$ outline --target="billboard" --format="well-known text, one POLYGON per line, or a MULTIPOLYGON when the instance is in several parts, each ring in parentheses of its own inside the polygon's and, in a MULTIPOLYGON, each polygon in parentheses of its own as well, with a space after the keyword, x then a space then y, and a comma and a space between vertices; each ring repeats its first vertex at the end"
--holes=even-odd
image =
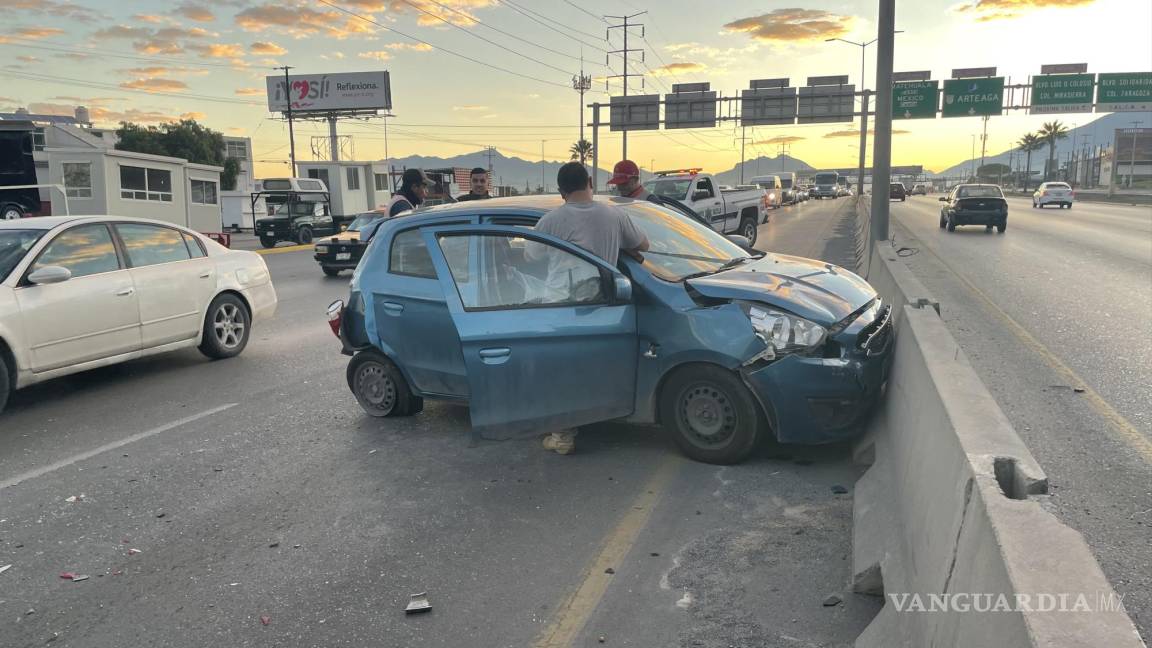
POLYGON ((286 91, 286 81, 284 76, 266 76, 268 107, 270 112, 284 112, 288 110, 288 97, 291 96, 291 110, 303 112, 335 112, 365 110, 388 110, 392 109, 389 72, 384 71, 302 75, 291 75, 287 80, 291 93, 286 91))
POLYGON ((645 95, 615 96, 610 97, 610 131, 649 130, 658 130, 660 122, 660 94, 645 95))

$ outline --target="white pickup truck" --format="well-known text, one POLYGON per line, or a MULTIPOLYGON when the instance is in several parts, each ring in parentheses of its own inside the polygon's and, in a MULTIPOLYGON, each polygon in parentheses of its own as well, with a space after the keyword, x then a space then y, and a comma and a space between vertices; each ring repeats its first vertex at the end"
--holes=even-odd
POLYGON ((755 244, 758 225, 768 221, 767 194, 762 188, 721 190, 711 174, 701 173, 699 168, 657 172, 655 178, 645 183, 645 188, 653 194, 676 200, 698 213, 716 231, 723 234, 739 234, 755 244))

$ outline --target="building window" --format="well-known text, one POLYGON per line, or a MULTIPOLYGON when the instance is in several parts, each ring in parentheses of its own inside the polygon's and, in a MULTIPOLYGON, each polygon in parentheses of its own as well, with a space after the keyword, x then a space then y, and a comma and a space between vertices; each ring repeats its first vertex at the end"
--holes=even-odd
POLYGON ((44 151, 46 144, 46 139, 45 128, 42 127, 38 127, 33 130, 33 151, 44 151))
POLYGON ((120 169, 121 183, 121 195, 122 199, 173 202, 171 174, 169 170, 127 166, 122 165, 120 169))
POLYGON ((91 163, 85 162, 64 162, 62 166, 65 189, 68 198, 92 198, 91 172, 91 163))
POLYGON ((358 168, 347 168, 347 182, 349 190, 360 190, 360 176, 358 168))
POLYGON ((389 191, 388 183, 388 179, 387 174, 374 174, 374 182, 376 191, 389 191))
POLYGON ((331 187, 329 179, 329 174, 327 169, 309 169, 307 172, 309 178, 317 179, 324 183, 324 189, 327 190, 331 187))
POLYGON ((191 200, 192 204, 212 205, 218 204, 217 197, 217 183, 210 181, 191 179, 191 200))
POLYGON ((247 142, 243 141, 225 140, 225 157, 232 158, 239 160, 248 160, 247 142))

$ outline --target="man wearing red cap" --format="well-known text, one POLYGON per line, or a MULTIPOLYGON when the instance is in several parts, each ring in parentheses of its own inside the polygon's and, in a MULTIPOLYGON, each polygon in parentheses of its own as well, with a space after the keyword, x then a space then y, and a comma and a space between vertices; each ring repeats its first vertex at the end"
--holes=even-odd
POLYGON ((635 162, 628 160, 623 160, 614 165, 613 176, 608 180, 607 185, 616 185, 617 192, 620 196, 639 200, 643 200, 674 209, 697 221, 710 227, 709 223, 690 208, 677 200, 651 193, 641 184, 639 169, 635 162))

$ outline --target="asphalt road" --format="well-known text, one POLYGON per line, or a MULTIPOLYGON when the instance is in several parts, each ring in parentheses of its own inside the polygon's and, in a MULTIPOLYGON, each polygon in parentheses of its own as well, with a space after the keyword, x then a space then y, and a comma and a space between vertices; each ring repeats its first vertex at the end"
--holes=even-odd
POLYGON ((1144 636, 1152 638, 1152 206, 1125 206, 1097 203, 1076 203, 1072 209, 1032 209, 1029 199, 1011 198, 1007 232, 986 234, 983 227, 962 227, 951 233, 938 228, 939 204, 934 196, 914 196, 904 203, 890 203, 894 232, 910 266, 942 304, 942 316, 990 390, 1047 473, 1051 484, 1050 508, 1067 523, 1083 533, 1144 636))
MULTIPOLYGON (((832 485, 852 486, 861 471, 846 460, 846 449, 767 446, 744 465, 723 468, 684 461, 655 429, 602 425, 581 432, 577 454, 565 457, 542 451, 536 437, 468 446, 466 408, 434 403, 411 419, 376 420, 363 415, 343 382, 346 363, 322 316, 327 303, 346 294, 348 275, 326 280, 306 251, 279 250, 266 256, 281 299, 277 318, 258 328, 242 357, 210 363, 194 352, 183 352, 72 376, 16 393, 0 421, 0 566, 12 565, 0 575, 0 644, 7 647, 378 646, 396 647, 583 646, 819 647, 848 645, 881 606, 877 599, 849 594, 851 495, 833 495, 832 485), (404 615, 410 593, 427 592, 431 613, 404 615), (831 592, 843 595, 844 603, 826 608, 821 603, 831 592), (64 571, 89 577, 83 581, 61 579, 64 571)), ((849 263, 850 203, 842 200, 782 209, 761 230, 761 247, 849 263)))

